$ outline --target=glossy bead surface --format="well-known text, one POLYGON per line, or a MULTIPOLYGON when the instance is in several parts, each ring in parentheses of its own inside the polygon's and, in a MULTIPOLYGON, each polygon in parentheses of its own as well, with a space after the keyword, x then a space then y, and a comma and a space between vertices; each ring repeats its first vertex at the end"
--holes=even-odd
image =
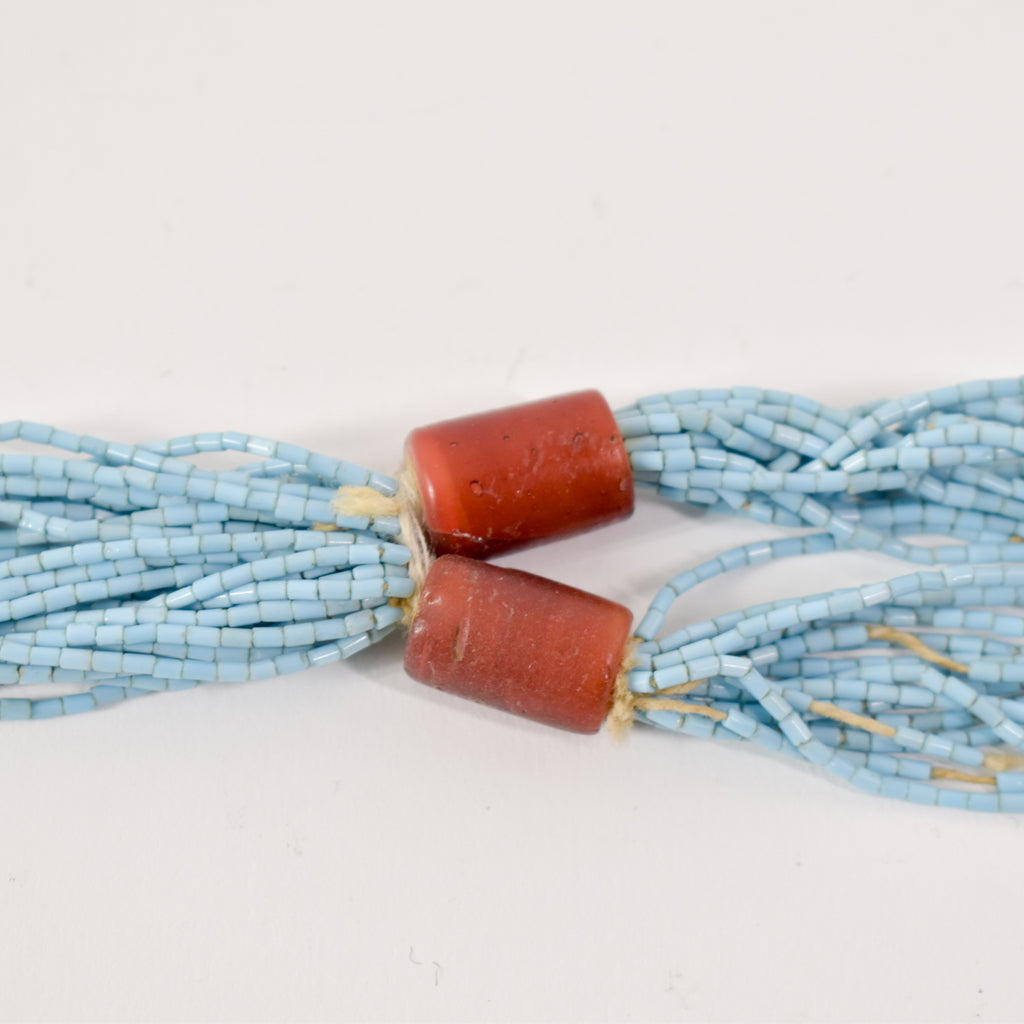
POLYGON ((600 392, 584 391, 452 420, 417 429, 406 440, 406 456, 419 484, 426 527, 436 553, 485 557, 523 545, 583 531, 628 517, 633 509, 633 480, 628 456, 614 416, 600 392))
POLYGON ((444 556, 436 561, 429 572, 410 631, 405 658, 405 669, 417 681, 542 723, 577 732, 594 733, 600 728, 612 701, 614 684, 630 632, 631 614, 625 607, 545 578, 459 556, 444 556))

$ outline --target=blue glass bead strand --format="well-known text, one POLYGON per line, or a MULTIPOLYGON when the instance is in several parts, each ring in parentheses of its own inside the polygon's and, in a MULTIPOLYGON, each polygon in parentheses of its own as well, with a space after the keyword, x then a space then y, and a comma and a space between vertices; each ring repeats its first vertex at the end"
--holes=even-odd
POLYGON ((883 582, 765 603, 697 623, 661 636, 667 614, 677 597, 713 576, 785 557, 836 550, 836 537, 825 532, 741 546, 676 577, 658 593, 638 629, 637 666, 629 673, 627 702, 638 721, 683 735, 746 741, 806 761, 867 792, 919 803, 974 810, 1024 812, 1024 615, 1024 564, 955 565, 913 572, 883 582))
POLYGON ((302 447, 235 432, 197 434, 136 447, 17 421, 0 424, 0 440, 54 448, 70 455, 0 453, 0 719, 46 718, 82 712, 145 693, 186 689, 208 682, 261 679, 343 659, 385 637, 402 619, 401 601, 412 595, 408 549, 396 541, 400 528, 396 517, 337 516, 331 503, 339 486, 369 487, 388 497, 397 493, 396 480, 302 447), (256 460, 239 468, 212 470, 187 458, 225 452, 251 454, 256 460), (19 688, 38 685, 54 695, 16 697, 19 688))
POLYGON ((778 525, 809 527, 832 534, 839 546, 877 550, 923 565, 1024 559, 1024 553, 1011 547, 1024 533, 1024 377, 970 382, 842 411, 784 391, 749 388, 687 390, 649 396, 616 413, 638 487, 651 489, 669 500, 778 525), (936 548, 902 539, 935 532, 962 543, 936 548))

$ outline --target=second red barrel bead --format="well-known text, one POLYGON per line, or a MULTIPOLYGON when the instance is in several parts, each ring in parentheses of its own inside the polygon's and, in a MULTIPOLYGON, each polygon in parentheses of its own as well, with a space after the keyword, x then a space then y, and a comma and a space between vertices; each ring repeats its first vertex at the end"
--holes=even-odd
POLYGON ((599 391, 584 391, 438 423, 412 431, 406 442, 406 456, 419 484, 425 524, 435 552, 484 557, 545 539, 568 535, 628 517, 633 509, 633 481, 628 456, 613 413, 599 391))
POLYGON ((405 657, 406 672, 423 683, 539 722, 582 733, 596 733, 608 713, 631 628, 631 613, 624 606, 539 576, 451 554, 440 558, 430 568, 410 630, 405 657))

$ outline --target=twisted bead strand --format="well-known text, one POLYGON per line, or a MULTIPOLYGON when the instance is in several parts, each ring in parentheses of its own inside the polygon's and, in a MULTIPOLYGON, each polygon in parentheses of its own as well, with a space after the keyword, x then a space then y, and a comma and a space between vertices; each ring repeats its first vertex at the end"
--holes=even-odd
POLYGON ((197 434, 142 446, 124 445, 19 421, 0 425, 0 439, 52 446, 74 454, 73 459, 15 453, 0 455, 0 661, 0 687, 52 684, 74 691, 44 698, 0 696, 0 718, 39 718, 76 713, 154 691, 187 689, 206 682, 265 678, 345 658, 387 635, 403 617, 399 601, 412 595, 408 549, 394 541, 400 528, 396 517, 337 516, 330 505, 339 486, 369 487, 389 496, 398 490, 395 480, 298 446, 233 432, 197 434), (244 451, 261 459, 239 469, 211 470, 186 460, 189 455, 244 451))

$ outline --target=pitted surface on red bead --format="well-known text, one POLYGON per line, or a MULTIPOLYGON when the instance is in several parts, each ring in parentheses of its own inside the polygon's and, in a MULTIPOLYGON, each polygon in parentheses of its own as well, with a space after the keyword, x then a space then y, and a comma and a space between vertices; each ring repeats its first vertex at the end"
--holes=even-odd
POLYGON ((483 557, 547 539, 573 534, 628 517, 633 509, 633 480, 628 455, 612 411, 598 391, 585 391, 439 423, 412 431, 406 443, 407 460, 415 473, 421 494, 425 524, 435 552, 483 557))
POLYGON ((611 601, 535 575, 458 556, 443 556, 433 564, 423 589, 406 648, 405 669, 414 678, 431 686, 543 723, 578 732, 591 733, 598 731, 612 703, 614 685, 630 633, 632 618, 628 609, 611 601))

